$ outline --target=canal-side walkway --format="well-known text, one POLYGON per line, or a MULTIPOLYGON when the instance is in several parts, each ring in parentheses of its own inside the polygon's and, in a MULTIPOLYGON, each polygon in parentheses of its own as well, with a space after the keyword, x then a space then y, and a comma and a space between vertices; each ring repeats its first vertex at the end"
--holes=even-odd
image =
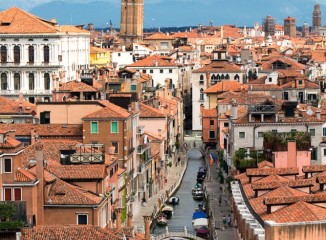
MULTIPOLYGON (((210 225, 211 233, 211 239, 218 240, 238 240, 236 229, 232 225, 232 223, 230 227, 227 223, 225 225, 223 222, 223 216, 227 219, 229 215, 233 223, 233 215, 231 209, 230 202, 231 194, 227 189, 227 183, 220 184, 218 180, 218 176, 219 168, 218 163, 209 164, 209 152, 207 152, 206 158, 206 164, 208 172, 207 177, 205 184, 206 189, 206 193, 208 200, 209 210, 209 214, 211 217, 210 225)), ((224 180, 228 176, 223 172, 224 176, 224 180)), ((216 154, 218 152, 214 151, 216 154)))
POLYGON ((188 162, 185 154, 180 153, 181 160, 179 165, 175 166, 169 167, 169 171, 167 177, 167 182, 163 188, 155 194, 146 202, 146 206, 144 206, 140 207, 139 211, 136 212, 133 217, 133 226, 139 228, 144 226, 144 221, 143 216, 147 215, 151 215, 154 216, 158 210, 158 199, 161 199, 162 204, 167 199, 166 194, 167 191, 171 197, 178 188, 182 180, 184 174, 186 170, 188 162))

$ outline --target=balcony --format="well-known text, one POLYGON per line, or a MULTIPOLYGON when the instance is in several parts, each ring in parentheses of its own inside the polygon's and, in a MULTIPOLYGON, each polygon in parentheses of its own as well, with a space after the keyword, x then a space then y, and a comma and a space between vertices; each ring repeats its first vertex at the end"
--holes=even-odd
POLYGON ((0 90, 0 94, 3 95, 17 95, 17 96, 21 93, 25 94, 24 95, 24 96, 33 95, 31 96, 40 95, 52 95, 52 91, 50 90, 0 90))
POLYGON ((143 154, 146 150, 150 149, 150 143, 146 143, 148 144, 142 144, 137 147, 137 154, 143 154))
POLYGON ((104 149, 104 145, 102 144, 77 144, 76 146, 75 144, 76 150, 61 150, 61 163, 65 165, 70 164, 101 164, 105 162, 104 149))
POLYGON ((252 105, 248 107, 248 112, 250 113, 254 113, 259 114, 263 113, 267 114, 268 113, 273 114, 271 113, 276 113, 276 106, 274 105, 252 105))

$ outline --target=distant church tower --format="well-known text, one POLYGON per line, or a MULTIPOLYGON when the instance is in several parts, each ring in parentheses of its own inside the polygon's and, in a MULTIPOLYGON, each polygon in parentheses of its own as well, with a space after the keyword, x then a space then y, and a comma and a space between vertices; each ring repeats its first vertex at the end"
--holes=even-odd
POLYGON ((130 44, 141 41, 143 38, 143 28, 144 6, 144 0, 121 0, 121 10, 120 33, 120 37, 123 43, 126 44, 130 44))
POLYGON ((309 35, 309 27, 308 23, 305 22, 302 28, 302 37, 308 37, 309 35))
POLYGON ((313 27, 312 31, 316 33, 317 31, 318 33, 318 31, 321 26, 321 15, 320 6, 319 4, 315 4, 314 6, 314 10, 312 16, 312 23, 313 21, 312 27, 313 27))

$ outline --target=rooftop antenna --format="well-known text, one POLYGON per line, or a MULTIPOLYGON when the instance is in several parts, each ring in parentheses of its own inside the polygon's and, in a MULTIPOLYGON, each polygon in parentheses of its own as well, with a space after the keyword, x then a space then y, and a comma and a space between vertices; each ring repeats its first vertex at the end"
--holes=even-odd
POLYGON ((113 26, 112 21, 110 19, 110 31, 112 34, 113 26))

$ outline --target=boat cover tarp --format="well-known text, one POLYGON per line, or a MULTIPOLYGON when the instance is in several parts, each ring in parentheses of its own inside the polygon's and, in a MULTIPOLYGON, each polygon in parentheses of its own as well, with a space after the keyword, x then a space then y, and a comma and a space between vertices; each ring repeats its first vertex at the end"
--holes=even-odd
POLYGON ((194 225, 193 223, 194 228, 198 228, 202 226, 208 226, 208 222, 207 218, 199 218, 194 220, 194 225))
POLYGON ((203 218, 207 218, 207 214, 204 212, 194 212, 193 215, 193 217, 191 218, 196 219, 203 218))

